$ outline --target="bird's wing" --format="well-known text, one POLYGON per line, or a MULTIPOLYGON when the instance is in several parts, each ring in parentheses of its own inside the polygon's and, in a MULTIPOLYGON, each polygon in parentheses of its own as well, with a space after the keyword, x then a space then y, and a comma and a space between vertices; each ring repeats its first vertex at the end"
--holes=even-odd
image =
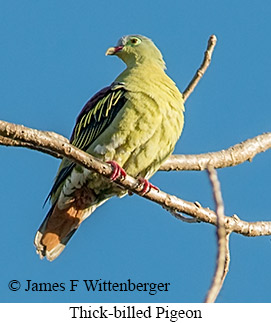
POLYGON ((87 149, 97 138, 111 123, 122 108, 127 100, 124 95, 126 91, 123 84, 114 84, 114 85, 103 89, 95 95, 86 103, 78 117, 70 140, 71 144, 72 144, 82 150, 86 151, 87 149))
MULTIPOLYGON (((126 90, 123 83, 112 84, 112 85, 103 89, 94 95, 85 105, 77 118, 76 123, 71 136, 70 143, 85 152, 91 144, 103 133, 112 122, 118 113, 124 106, 127 100, 125 96, 126 90)), ((53 186, 45 202, 50 198, 55 195, 59 188, 70 174, 75 165, 75 163, 70 162, 65 159, 60 166, 60 167, 53 186)))

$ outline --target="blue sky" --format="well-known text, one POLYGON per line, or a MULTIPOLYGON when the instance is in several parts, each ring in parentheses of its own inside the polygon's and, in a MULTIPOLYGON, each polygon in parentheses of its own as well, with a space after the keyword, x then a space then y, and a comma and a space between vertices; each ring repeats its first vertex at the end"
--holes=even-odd
MULTIPOLYGON (((218 42, 210 68, 186 104, 184 132, 175 149, 176 153, 198 153, 219 150, 270 130, 271 111, 270 104, 271 1, 240 1, 193 0, 173 1, 81 1, 60 0, 56 1, 0 1, 0 119, 44 130, 52 130, 69 138, 77 115, 86 101, 98 90, 111 83, 124 67, 123 63, 115 57, 105 57, 104 52, 125 34, 137 33, 149 36, 161 50, 168 67, 167 72, 176 82, 180 90, 184 90, 201 62, 208 38, 213 32, 217 36, 218 42)), ((34 251, 33 238, 48 209, 48 205, 42 210, 43 202, 49 191, 60 161, 44 154, 20 148, 0 147, 1 187, 1 232, 0 301, 5 302, 201 302, 210 284, 214 270, 216 253, 215 227, 205 224, 188 224, 178 221, 160 207, 137 196, 111 200, 100 208, 83 224, 60 257, 55 262, 41 261, 34 251), (124 282, 130 279, 134 282, 170 282, 169 291, 152 295, 142 292, 87 292, 80 283, 90 279, 100 279, 113 282, 124 282), (24 290, 27 279, 34 282, 65 283, 66 291, 38 292, 24 290), (22 287, 17 293, 8 290, 8 282, 15 279, 21 281, 22 287), (80 281, 78 289, 74 292, 67 290, 71 279, 80 281)), ((271 246, 270 237, 250 238, 232 234, 230 242, 231 252, 230 270, 217 302, 271 302, 271 296, 271 246)), ((246 221, 271 220, 270 205, 270 165, 271 151, 256 156, 253 162, 218 171, 227 215, 236 214, 246 221)), ((198 201, 204 206, 214 207, 206 172, 160 172, 153 177, 152 182, 163 190, 190 201, 198 201)))

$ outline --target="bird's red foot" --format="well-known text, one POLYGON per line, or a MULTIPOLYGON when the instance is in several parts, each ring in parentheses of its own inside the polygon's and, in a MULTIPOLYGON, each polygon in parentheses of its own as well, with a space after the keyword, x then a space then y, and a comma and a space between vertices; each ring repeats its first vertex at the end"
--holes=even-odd
POLYGON ((140 183, 142 186, 142 191, 140 193, 141 195, 145 195, 147 193, 152 189, 154 189, 158 191, 159 191, 159 188, 156 186, 150 183, 147 179, 143 178, 140 178, 138 179, 140 183))
POLYGON ((110 177, 111 180, 114 181, 118 178, 121 177, 121 178, 125 178, 127 175, 125 171, 122 167, 120 167, 118 163, 114 161, 108 161, 107 163, 111 165, 113 169, 113 171, 110 177))

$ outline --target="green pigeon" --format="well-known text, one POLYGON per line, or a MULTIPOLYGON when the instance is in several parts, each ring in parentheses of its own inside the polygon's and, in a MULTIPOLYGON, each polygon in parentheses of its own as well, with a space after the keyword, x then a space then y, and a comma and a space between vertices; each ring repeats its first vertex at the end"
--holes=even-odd
POLYGON ((121 38, 115 47, 110 47, 105 54, 118 56, 126 64, 126 68, 115 80, 110 86, 104 88, 93 96, 85 105, 77 118, 70 141, 72 145, 112 165, 113 172, 111 177, 111 181, 94 172, 90 171, 66 158, 62 160, 52 188, 48 196, 51 202, 51 208, 36 234, 34 243, 41 258, 45 257, 51 261, 58 257, 65 247, 67 243, 83 221, 99 206, 113 196, 124 196, 128 192, 115 185, 114 180, 120 176, 130 175, 141 179, 143 187, 142 194, 146 193, 152 188, 157 188, 150 184, 148 180, 159 168, 162 163, 172 154, 176 143, 181 134, 184 121, 184 102, 183 97, 173 81, 165 72, 165 63, 159 50, 149 38, 139 35, 128 35, 121 38))

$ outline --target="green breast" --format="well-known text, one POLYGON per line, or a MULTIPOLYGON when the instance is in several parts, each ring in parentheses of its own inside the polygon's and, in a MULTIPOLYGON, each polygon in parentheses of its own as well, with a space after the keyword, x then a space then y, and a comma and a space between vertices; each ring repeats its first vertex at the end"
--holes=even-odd
POLYGON ((131 92, 127 91, 126 95, 128 99, 123 110, 108 128, 93 144, 90 148, 89 152, 105 161, 114 160, 125 169, 128 174, 135 177, 139 176, 150 177, 159 167, 162 162, 171 154, 178 139, 181 133, 183 125, 183 112, 180 107, 176 107, 169 102, 158 98, 157 100, 142 92, 131 92))

